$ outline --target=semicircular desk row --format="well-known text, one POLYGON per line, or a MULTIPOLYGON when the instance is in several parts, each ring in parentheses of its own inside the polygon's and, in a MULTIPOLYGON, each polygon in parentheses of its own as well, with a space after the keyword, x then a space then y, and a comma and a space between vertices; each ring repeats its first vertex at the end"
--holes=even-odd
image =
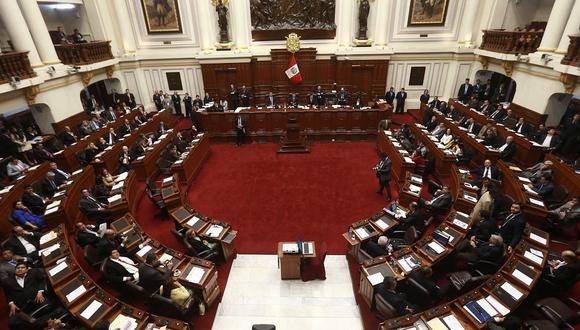
MULTIPOLYGON (((374 285, 380 283, 385 276, 391 276, 401 281, 422 265, 434 267, 452 253, 455 247, 467 234, 472 225, 468 216, 477 201, 477 194, 467 179, 469 171, 458 168, 455 157, 444 149, 442 145, 421 126, 422 125, 410 125, 411 131, 418 141, 422 141, 436 159, 438 174, 449 175, 451 192, 454 197, 454 208, 443 222, 437 225, 435 230, 449 238, 449 243, 446 247, 429 235, 419 238, 413 245, 396 251, 392 255, 371 259, 361 251, 361 243, 392 231, 399 222, 400 214, 410 202, 417 200, 422 189, 422 177, 412 174, 414 164, 409 155, 391 131, 379 132, 377 143, 379 150, 387 153, 393 164, 392 173, 397 183, 401 185, 400 202, 401 206, 394 212, 386 209, 369 218, 353 223, 343 235, 349 252, 361 265, 360 274, 359 293, 370 308, 373 304, 375 294, 374 285)), ((435 328, 442 323, 450 328, 464 329, 483 328, 486 323, 469 310, 475 302, 490 307, 489 313, 504 315, 517 308, 533 288, 540 276, 547 258, 550 239, 549 234, 531 225, 527 225, 524 237, 502 265, 489 280, 465 294, 449 302, 416 314, 389 319, 380 324, 380 329, 411 329, 418 325, 424 328, 435 328)), ((496 160, 496 165, 505 173, 501 185, 502 192, 523 205, 526 219, 531 218, 530 222, 540 224, 539 220, 545 217, 546 209, 539 197, 525 191, 523 182, 517 174, 519 168, 496 160)), ((455 125, 444 117, 439 120, 452 130, 455 125)), ((556 174, 571 170, 561 163, 556 170, 556 174)), ((463 139, 470 139, 479 144, 476 140, 465 134, 456 134, 463 139)), ((481 145, 483 148, 475 149, 491 153, 496 151, 481 145)), ((457 129, 454 134, 462 131, 457 129)))
MULTIPOLYGON (((113 298, 98 286, 81 268, 69 243, 69 232, 73 232, 76 222, 86 220, 78 207, 82 189, 89 189, 95 182, 95 169, 91 164, 74 172, 66 183, 56 194, 51 204, 47 206, 45 218, 52 229, 43 236, 42 259, 51 283, 62 302, 73 314, 87 325, 92 326, 102 318, 113 320, 121 314, 135 319, 141 329, 150 323, 177 329, 183 329, 189 327, 187 323, 147 313, 138 308, 113 298), (91 316, 87 317, 89 313, 83 307, 89 308, 91 316)), ((168 248, 147 237, 134 221, 132 217, 144 192, 138 181, 158 174, 155 162, 161 151, 172 140, 176 133, 171 130, 159 138, 145 153, 131 164, 133 169, 118 176, 113 190, 116 194, 110 197, 108 206, 112 213, 112 219, 119 218, 111 224, 117 231, 128 234, 131 248, 138 249, 136 255, 142 257, 151 250, 164 259, 173 258, 182 274, 179 280, 185 285, 201 291, 204 303, 209 306, 214 302, 220 291, 217 281, 217 273, 214 263, 200 259, 185 256, 181 253, 168 248), (193 274, 203 274, 200 278, 192 278, 193 274), (197 268, 202 270, 192 271, 197 268)), ((183 203, 180 188, 180 180, 189 184, 207 157, 209 150, 209 138, 201 134, 193 140, 194 144, 182 159, 175 162, 171 167, 173 175, 163 180, 161 190, 161 196, 176 223, 185 228, 194 228, 203 237, 220 243, 223 257, 227 259, 235 253, 233 241, 237 234, 228 224, 205 217, 183 203)), ((108 158, 114 160, 113 169, 118 161, 118 156, 123 145, 132 145, 141 133, 146 134, 154 132, 160 120, 171 123, 171 118, 163 115, 168 111, 161 111, 132 133, 129 137, 99 155, 98 163, 109 168, 108 158)), ((0 208, 9 214, 14 201, 20 198, 25 186, 41 180, 49 170, 47 162, 31 169, 2 196, 0 208)))

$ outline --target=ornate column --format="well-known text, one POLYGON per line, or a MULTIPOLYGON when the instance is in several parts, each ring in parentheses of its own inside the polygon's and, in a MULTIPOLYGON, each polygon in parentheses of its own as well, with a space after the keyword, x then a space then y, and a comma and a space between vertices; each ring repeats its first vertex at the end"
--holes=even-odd
POLYGON ((134 38, 132 26, 130 24, 131 21, 128 13, 128 9, 125 1, 112 1, 114 5, 115 12, 117 20, 116 21, 120 30, 122 38, 123 49, 125 54, 136 53, 136 46, 134 38))
POLYGON ((211 5, 211 0, 198 0, 194 2, 196 6, 199 23, 198 25, 199 27, 200 47, 202 52, 212 52, 215 48, 215 44, 217 40, 217 36, 215 30, 215 24, 214 20, 215 14, 212 12, 216 9, 211 5))
POLYGON ((375 0, 375 8, 374 6, 375 14, 375 25, 373 33, 374 45, 378 47, 386 46, 387 42, 387 36, 389 27, 392 22, 388 18, 392 16, 389 10, 389 0, 375 0))
POLYGON ((59 59, 53 44, 46 25, 37 2, 36 0, 19 0, 21 9, 41 59, 46 65, 51 65, 61 63, 60 59, 59 59))
POLYGON ((575 1, 573 0, 556 0, 553 5, 541 43, 537 51, 551 52, 556 50, 561 39, 573 6, 575 1))
POLYGON ((28 51, 28 57, 32 67, 37 67, 43 65, 23 15, 16 1, 17 0, 2 0, 0 3, 0 16, 9 35, 12 43, 16 51, 28 51))
POLYGON ((476 16, 479 10, 480 0, 470 0, 465 6, 463 14, 463 18, 461 24, 458 43, 470 48, 473 44, 474 34, 473 36, 474 24, 476 20, 476 16))
POLYGON ((570 41, 569 35, 573 35, 578 33, 580 25, 580 0, 576 0, 573 7, 569 18, 557 48, 555 52, 557 53, 566 54, 570 41))
POLYGON ((339 21, 335 23, 337 23, 336 37, 338 45, 338 48, 345 48, 350 47, 353 36, 353 13, 357 11, 355 6, 356 2, 348 0, 336 0, 336 10, 338 14, 339 21))
POLYGON ((243 50, 247 50, 249 48, 251 32, 250 11, 249 3, 246 1, 240 1, 234 0, 229 2, 229 13, 231 24, 232 39, 235 48, 243 50))

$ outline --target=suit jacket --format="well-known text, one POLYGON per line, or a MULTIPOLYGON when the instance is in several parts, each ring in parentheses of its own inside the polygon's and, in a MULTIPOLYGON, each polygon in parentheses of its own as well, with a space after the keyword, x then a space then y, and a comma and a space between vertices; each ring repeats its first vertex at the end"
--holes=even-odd
POLYGON ((69 175, 70 178, 70 174, 63 171, 59 169, 57 170, 52 170, 52 169, 48 171, 52 173, 55 175, 54 178, 54 182, 55 182, 57 186, 59 186, 63 184, 68 180, 67 177, 62 173, 65 173, 69 175))
POLYGON ((544 197, 548 196, 553 192, 554 188, 554 187, 553 183, 549 182, 542 184, 538 182, 539 183, 534 184, 533 189, 536 193, 542 197, 544 197))
POLYGON ((81 125, 79 128, 79 130, 81 137, 83 137, 91 134, 93 131, 90 126, 85 126, 81 125))
POLYGON ((132 108, 136 107, 136 101, 133 93, 126 93, 124 94, 127 99, 127 105, 128 105, 132 108))
POLYGON ((432 200, 431 208, 438 210, 444 210, 448 209, 451 205, 452 201, 452 197, 450 193, 444 193, 440 192, 434 194, 432 200), (433 199, 438 198, 435 200, 433 199))
POLYGON ((44 200, 40 197, 36 195, 33 193, 29 193, 25 192, 22 196, 22 202, 35 214, 41 215, 44 214, 45 206, 44 200))
MULTIPOLYGON (((83 247, 87 245, 91 245, 95 246, 100 239, 101 237, 87 231, 79 231, 77 234, 76 239, 79 244, 83 247)), ((96 228, 95 228, 90 229, 96 232, 96 228)))
POLYGON ((104 116, 108 121, 113 122, 111 121, 116 121, 118 118, 114 111, 105 111, 104 116))
MULTIPOLYGON (((498 169, 494 166, 492 166, 490 167, 491 173, 491 178, 494 180, 500 180, 501 178, 501 174, 498 169)), ((483 177, 485 171, 485 167, 483 166, 482 166, 471 172, 477 175, 477 180, 480 181, 484 178, 483 177)))
POLYGON ((101 207, 98 202, 93 201, 88 198, 82 197, 79 201, 79 208, 86 216, 90 218, 97 217, 101 214, 98 209, 101 207))
POLYGON ((417 210, 415 212, 408 214, 406 218, 404 218, 398 219, 401 221, 401 225, 403 225, 404 229, 406 229, 412 226, 419 232, 423 232, 423 231, 425 227, 425 216, 421 211, 417 210))
POLYGON ((483 243, 485 244, 481 244, 476 247, 476 252, 480 260, 493 261, 497 261, 498 257, 499 259, 503 253, 503 247, 501 246, 497 246, 491 245, 488 243, 483 243))
POLYGON ((488 220, 484 220, 480 221, 478 225, 473 227, 468 234, 467 237, 468 238, 475 235, 477 240, 487 242, 492 234, 497 233, 497 226, 494 219, 490 219, 488 220))
POLYGON ((117 131, 119 135, 123 136, 131 132, 131 128, 132 129, 130 124, 124 124, 120 126, 117 131))
MULTIPOLYGON (((558 135, 554 135, 551 140, 550 143, 550 148, 555 148, 560 144, 561 140, 559 136, 558 135)), ((540 137, 538 143, 542 144, 544 141, 547 135, 548 134, 544 134, 544 135, 540 137)))
POLYGON ((175 94, 171 96, 171 99, 173 103, 175 108, 179 108, 181 103, 181 97, 179 95, 175 95, 175 94))
POLYGON ((465 121, 459 126, 461 126, 468 129, 468 132, 472 133, 476 135, 480 132, 481 127, 478 123, 474 121, 473 124, 470 131, 470 129, 471 123, 465 121))
POLYGON ((401 102, 404 103, 407 97, 407 92, 403 92, 399 91, 398 93, 397 91, 396 97, 397 103, 401 102))
POLYGON ((139 285, 144 288, 147 293, 152 294, 158 291, 161 286, 167 283, 172 274, 173 273, 169 270, 164 271, 163 273, 154 268, 147 264, 143 263, 138 266, 139 272, 139 285))
POLYGON ((41 163, 47 161, 51 161, 53 160, 53 156, 52 153, 43 147, 42 149, 34 148, 33 149, 33 155, 35 159, 38 163, 41 163))
POLYGON ((388 104, 391 105, 392 105, 396 95, 394 91, 387 91, 385 95, 385 99, 388 104))
POLYGON ((507 217, 503 224, 500 227, 499 234, 503 239, 505 244, 513 248, 517 245, 521 238, 526 224, 524 219, 521 213, 515 215, 511 214, 507 217))
POLYGON ((41 187, 41 195, 48 198, 52 198, 58 189, 58 184, 57 186, 56 181, 50 181, 46 178, 42 180, 41 187))
POLYGON ((287 102, 290 107, 297 107, 299 103, 299 97, 297 94, 295 98, 294 95, 289 95, 288 98, 287 102))
POLYGON ((422 103, 426 103, 424 104, 428 103, 430 96, 429 94, 422 94, 420 97, 420 102, 422 103))
POLYGON ((531 129, 530 124, 524 122, 521 124, 516 123, 515 126, 514 130, 517 132, 519 131, 520 134, 524 135, 528 135, 531 131, 531 129), (521 129, 520 131, 520 127, 521 125, 521 129))
POLYGON ((6 261, 2 260, 1 262, 0 260, 0 285, 4 285, 5 281, 10 277, 15 275, 15 266, 16 262, 15 260, 11 261, 6 261))
POLYGON ((68 132, 65 131, 60 134, 60 139, 62 143, 66 146, 69 146, 76 142, 76 137, 68 132))
POLYGON ((108 239, 106 236, 102 236, 95 244, 95 247, 102 258, 108 258, 113 250, 117 249, 118 245, 116 241, 108 239))
POLYGON ((243 117, 236 117, 235 121, 234 119, 234 124, 235 128, 243 130, 245 130, 246 126, 246 119, 243 117), (241 118, 241 127, 239 127, 239 119, 237 118, 241 118))
POLYGON ((378 163, 377 168, 378 166, 377 173, 378 171, 380 181, 390 181, 391 179, 391 172, 392 162, 388 157, 384 159, 383 159, 378 163))
POLYGON ((441 291, 440 289, 433 280, 424 276, 420 273, 419 272, 415 272, 409 276, 429 292, 431 297, 437 299, 441 297, 441 291))
POLYGON ((265 105, 268 106, 276 106, 277 104, 276 97, 274 96, 270 97, 269 95, 265 97, 265 105))
POLYGON ((517 148, 516 147, 515 142, 511 142, 513 143, 508 144, 505 149, 501 152, 500 157, 500 159, 506 161, 510 161, 515 153, 517 148))
POLYGON ((124 282, 122 278, 132 276, 132 274, 127 271, 123 266, 116 262, 110 260, 110 258, 105 259, 104 274, 105 279, 106 279, 112 283, 116 284, 120 284, 124 282))
POLYGON ((471 84, 467 84, 467 92, 466 89, 466 85, 465 83, 461 85, 458 92, 458 97, 460 100, 464 100, 464 101, 472 95, 473 91, 473 87, 471 84))
MULTIPOLYGON (((14 255, 25 257, 29 255, 28 254, 24 246, 17 237, 12 233, 3 245, 3 249, 4 248, 12 250, 14 255)), ((33 231, 31 236, 26 236, 24 237, 29 243, 33 245, 38 249, 39 247, 41 234, 34 232, 33 231)))
POLYGON ((553 274, 557 282, 566 285, 573 283, 576 278, 580 272, 580 262, 576 261, 575 262, 561 266, 553 270, 553 274))
POLYGON ((209 103, 212 102, 213 102, 213 98, 210 96, 205 96, 203 99, 203 103, 204 105, 209 103))
POLYGON ((15 276, 8 277, 4 283, 4 288, 8 301, 14 302, 18 307, 22 309, 29 303, 33 303, 39 290, 46 290, 46 286, 45 277, 41 269, 32 268, 27 271, 24 281, 24 287, 21 287, 18 283, 15 276))
POLYGON ((377 284, 376 292, 382 296, 397 312, 400 315, 404 315, 408 313, 406 307, 410 304, 408 304, 406 295, 404 293, 396 292, 391 291, 386 289, 381 282, 378 286, 377 284))
POLYGON ((441 102, 442 101, 438 100, 435 99, 430 102, 429 101, 429 106, 430 108, 434 108, 438 109, 440 107, 441 103, 441 102))
POLYGON ((374 258, 382 256, 386 256, 388 252, 386 248, 385 247, 381 247, 378 243, 373 240, 368 240, 365 244, 363 249, 372 257, 374 258))
POLYGON ((184 102, 185 109, 187 109, 191 110, 193 107, 193 100, 191 96, 185 96, 183 99, 183 104, 184 102))

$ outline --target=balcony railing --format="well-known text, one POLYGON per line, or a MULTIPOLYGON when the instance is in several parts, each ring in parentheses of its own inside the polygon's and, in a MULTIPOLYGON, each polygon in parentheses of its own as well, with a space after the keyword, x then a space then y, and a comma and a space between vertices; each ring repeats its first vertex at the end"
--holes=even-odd
POLYGON ((31 66, 27 54, 29 52, 11 52, 7 53, 0 53, 0 84, 6 83, 10 81, 12 77, 18 77, 19 79, 23 79, 30 78, 36 76, 36 74, 33 70, 31 66))
POLYGON ((580 66, 580 53, 579 49, 580 45, 580 35, 572 35, 574 36, 569 36, 570 39, 570 43, 566 54, 562 60, 561 63, 565 65, 576 66, 580 66))
POLYGON ((535 52, 539 46, 543 36, 543 31, 515 31, 493 30, 483 30, 484 35, 480 49, 496 52, 510 54, 526 54, 535 52))
POLYGON ((114 58, 112 52, 111 53, 110 41, 99 41, 95 42, 76 44, 64 44, 54 45, 59 58, 63 64, 72 65, 83 65, 90 64, 107 60, 114 58))

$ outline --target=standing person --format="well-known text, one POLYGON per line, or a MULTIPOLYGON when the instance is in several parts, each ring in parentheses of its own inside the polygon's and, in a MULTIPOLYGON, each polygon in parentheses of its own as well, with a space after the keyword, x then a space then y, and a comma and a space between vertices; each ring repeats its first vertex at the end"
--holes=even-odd
POLYGON ((247 86, 243 85, 240 93, 241 105, 243 107, 249 107, 250 105, 250 91, 245 87, 247 86))
POLYGON ((390 190, 391 170, 391 166, 392 164, 391 160, 387 157, 386 153, 381 153, 381 159, 375 167, 377 177, 379 180, 379 189, 377 193, 382 195, 383 190, 386 188, 388 200, 392 200, 391 188, 390 190))
POLYGON ((470 83, 470 79, 468 77, 466 80, 465 78, 465 83, 460 86, 458 93, 458 97, 459 101, 465 104, 466 104, 473 92, 473 87, 470 83))
POLYGON ((396 105, 396 109, 395 113, 404 113, 405 101, 407 97, 407 94, 404 88, 400 88, 402 89, 396 94, 396 99, 397 103, 396 105))
POLYGON ((244 143, 246 132, 246 123, 245 118, 244 118, 240 115, 238 115, 236 121, 236 142, 237 146, 239 146, 244 143))
POLYGON ((385 99, 388 104, 392 106, 395 98, 395 94, 394 87, 390 87, 389 91, 387 91, 385 95, 385 99))
POLYGON ((230 84, 230 88, 229 92, 230 102, 231 109, 235 110, 236 109, 239 107, 239 95, 237 90, 234 85, 235 84, 230 84))
POLYGON ((193 109, 193 101, 189 93, 185 93, 185 95, 183 99, 183 101, 185 109, 185 115, 187 118, 191 118, 191 114, 193 109))
POLYGON ((171 98, 175 110, 175 114, 181 116, 182 116, 181 103, 181 97, 179 96, 177 91, 175 91, 171 98))
POLYGON ((425 104, 429 103, 429 101, 430 97, 429 92, 426 88, 423 93, 420 97, 420 102, 425 104))

